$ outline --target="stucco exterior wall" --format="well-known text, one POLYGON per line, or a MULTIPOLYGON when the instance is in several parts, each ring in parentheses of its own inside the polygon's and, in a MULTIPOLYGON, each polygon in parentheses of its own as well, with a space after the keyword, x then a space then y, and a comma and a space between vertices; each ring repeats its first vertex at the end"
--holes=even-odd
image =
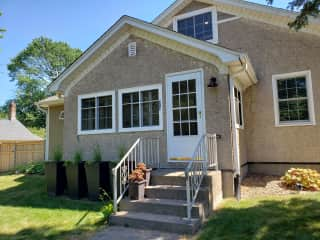
MULTIPOLYGON (((120 146, 124 146, 129 147, 138 137, 149 136, 156 136, 160 137, 160 143, 162 167, 170 166, 167 164, 166 139, 166 101, 165 74, 201 68, 204 70, 204 86, 206 97, 206 103, 207 132, 222 134, 222 138, 219 144, 220 165, 230 167, 231 151, 230 144, 229 120, 227 91, 227 76, 219 74, 215 66, 142 39, 132 36, 124 42, 90 72, 86 75, 70 90, 69 94, 65 99, 64 143, 64 151, 66 159, 71 158, 74 152, 78 149, 82 149, 85 159, 90 159, 92 156, 92 149, 95 144, 100 144, 104 161, 118 160, 118 150, 120 146), (117 90, 125 88, 156 84, 162 83, 162 90, 163 94, 162 99, 163 121, 164 128, 162 131, 142 132, 121 133, 92 135, 77 135, 77 96, 83 94, 112 90, 116 90, 116 106, 118 106, 117 99, 117 90), (130 41, 137 41, 137 56, 130 58, 127 55, 127 46, 130 41), (216 89, 208 89, 206 86, 209 79, 214 76, 217 77, 220 86, 216 89)), ((118 110, 116 107, 116 127, 118 130, 118 110)))
POLYGON ((53 106, 49 108, 49 141, 48 158, 49 160, 53 160, 53 156, 54 152, 58 146, 63 148, 63 141, 64 121, 59 119, 60 112, 64 110, 64 106, 53 106))
POLYGON ((248 53, 256 72, 259 81, 257 85, 251 87, 246 91, 244 96, 245 102, 245 139, 247 146, 247 162, 287 162, 298 163, 319 162, 320 150, 319 140, 320 132, 320 125, 313 126, 279 127, 275 127, 272 85, 272 75, 277 74, 294 72, 306 70, 311 70, 314 99, 314 103, 316 122, 319 123, 319 117, 320 83, 318 80, 320 76, 320 70, 319 66, 320 58, 320 42, 318 37, 304 33, 289 32, 287 29, 256 22, 244 19, 241 19, 219 25, 219 44, 232 49, 248 53))

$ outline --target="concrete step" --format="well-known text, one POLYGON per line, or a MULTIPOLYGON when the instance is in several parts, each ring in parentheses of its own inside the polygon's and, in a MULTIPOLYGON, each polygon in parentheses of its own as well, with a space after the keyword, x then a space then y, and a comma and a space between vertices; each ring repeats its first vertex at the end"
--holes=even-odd
MULTIPOLYGON (((120 203, 120 207, 121 211, 127 211, 151 213, 155 214, 168 215, 180 217, 184 218, 187 217, 187 202, 183 200, 159 199, 153 199, 147 198, 141 201, 135 200, 123 199, 120 203)), ((208 202, 199 202, 195 203, 192 209, 192 217, 201 219, 203 221, 208 215, 208 202)))
MULTIPOLYGON (((173 170, 162 169, 158 169, 160 170, 155 170, 151 172, 151 185, 171 185, 182 186, 186 186, 186 181, 185 172, 181 170, 171 171, 173 170)), ((201 185, 205 187, 208 186, 208 180, 205 176, 201 185)))
POLYGON ((178 217, 165 215, 145 213, 136 212, 120 211, 115 214, 111 215, 110 220, 110 225, 118 225, 128 227, 145 229, 163 231, 176 233, 181 234, 193 234, 199 229, 200 225, 200 219, 191 219, 191 221, 178 217))
MULTIPOLYGON (((149 186, 145 188, 145 195, 147 198, 164 199, 181 200, 185 200, 186 202, 186 187, 182 186, 168 185, 157 185, 153 186, 149 186)), ((204 187, 201 187, 198 193, 196 201, 199 202, 209 202, 209 195, 208 188, 204 187)))

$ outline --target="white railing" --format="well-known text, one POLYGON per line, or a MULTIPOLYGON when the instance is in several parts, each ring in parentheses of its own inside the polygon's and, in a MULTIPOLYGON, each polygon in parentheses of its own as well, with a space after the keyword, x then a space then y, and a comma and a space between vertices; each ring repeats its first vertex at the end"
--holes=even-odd
POLYGON ((160 143, 159 138, 138 138, 121 160, 112 171, 113 177, 113 192, 114 212, 117 212, 118 205, 121 200, 125 195, 129 185, 129 177, 130 173, 134 170, 138 163, 142 162, 146 164, 147 167, 156 168, 160 168, 160 143))
POLYGON ((195 202, 202 183, 204 177, 207 173, 208 168, 213 169, 218 169, 217 144, 217 138, 220 138, 220 136, 213 134, 206 134, 201 137, 196 147, 195 151, 192 157, 192 161, 188 165, 185 171, 186 181, 187 206, 187 218, 191 221, 191 214, 192 208, 195 202))

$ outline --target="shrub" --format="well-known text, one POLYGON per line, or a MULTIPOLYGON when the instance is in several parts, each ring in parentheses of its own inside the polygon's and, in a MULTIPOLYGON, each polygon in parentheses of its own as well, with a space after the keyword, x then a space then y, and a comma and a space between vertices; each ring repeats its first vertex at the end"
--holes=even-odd
POLYGON ((122 160, 122 159, 125 155, 127 152, 127 148, 124 146, 122 145, 118 147, 118 155, 119 161, 122 160))
POLYGON ((34 174, 39 175, 44 175, 44 163, 42 162, 33 162, 35 163, 30 163, 22 165, 17 167, 15 172, 18 173, 20 173, 32 175, 34 174))
POLYGON ((102 156, 100 148, 100 145, 97 144, 94 148, 93 153, 93 162, 98 163, 96 162, 101 162, 102 160, 102 156))
POLYGON ((301 185, 304 190, 316 191, 320 191, 320 173, 315 170, 309 169, 290 168, 286 173, 281 179, 282 184, 289 188, 295 189, 298 185, 301 185))
POLYGON ((63 157, 63 154, 61 146, 59 146, 55 148, 54 153, 53 159, 55 162, 59 162, 62 161, 63 157))
POLYGON ((83 158, 82 155, 82 151, 81 150, 77 150, 74 154, 73 158, 73 162, 76 164, 80 163, 81 162, 83 158))
POLYGON ((110 215, 112 214, 113 210, 113 202, 107 192, 103 189, 101 189, 102 192, 99 198, 104 204, 100 211, 101 211, 102 214, 105 221, 107 221, 108 220, 110 215))

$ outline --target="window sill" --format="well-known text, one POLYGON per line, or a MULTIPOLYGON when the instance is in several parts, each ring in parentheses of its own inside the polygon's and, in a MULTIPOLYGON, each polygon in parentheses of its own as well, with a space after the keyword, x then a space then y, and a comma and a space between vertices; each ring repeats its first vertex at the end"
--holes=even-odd
POLYGON ((149 127, 133 128, 119 128, 119 132, 121 133, 122 132, 139 132, 154 131, 159 131, 163 130, 162 126, 158 126, 160 127, 149 127))
POLYGON ((94 130, 82 131, 78 131, 78 134, 76 135, 93 135, 97 134, 95 135, 102 134, 114 133, 116 132, 115 129, 107 129, 105 130, 94 130))
POLYGON ((287 122, 283 123, 276 123, 275 127, 292 127, 307 126, 314 126, 317 124, 314 122, 287 122))

